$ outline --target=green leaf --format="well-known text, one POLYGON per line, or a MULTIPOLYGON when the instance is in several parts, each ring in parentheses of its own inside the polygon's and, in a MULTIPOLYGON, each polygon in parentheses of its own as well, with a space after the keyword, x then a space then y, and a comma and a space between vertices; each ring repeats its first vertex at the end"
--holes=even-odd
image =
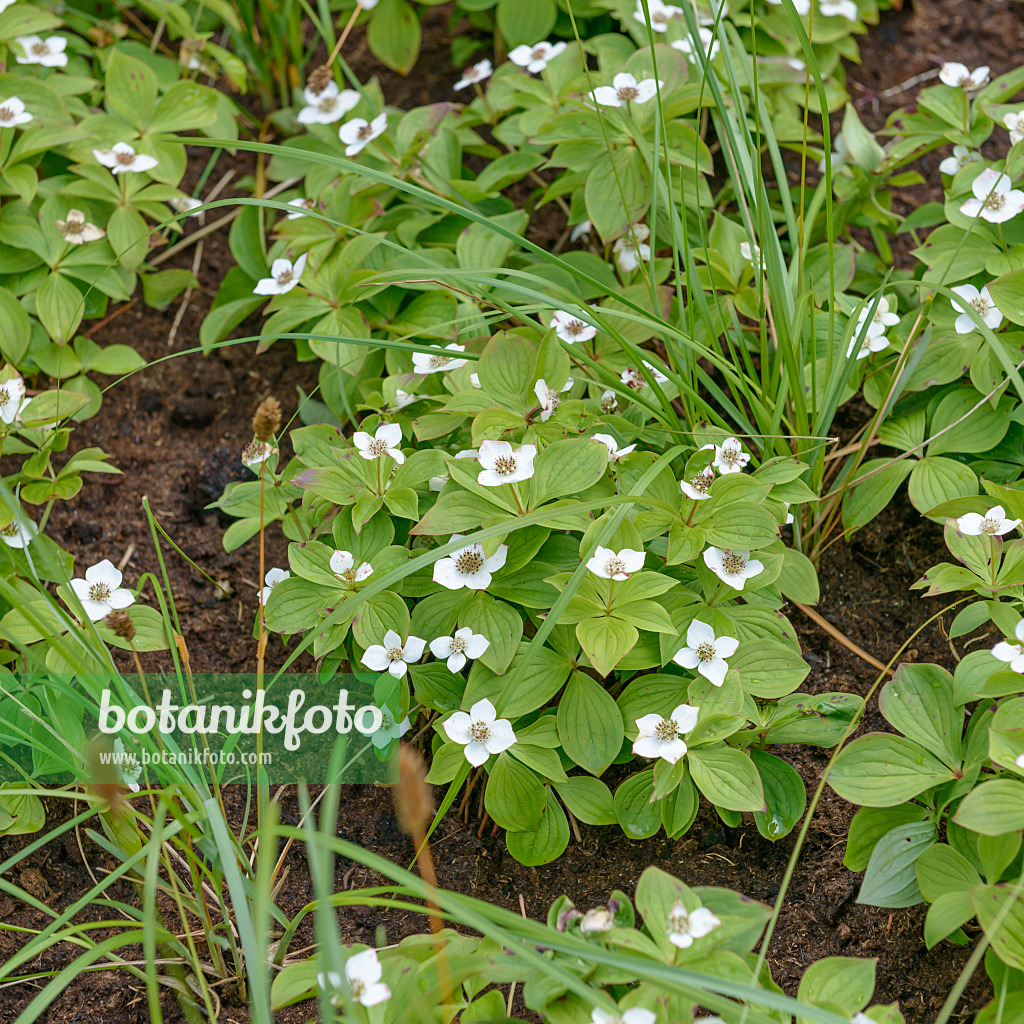
POLYGON ((636 224, 647 211, 652 190, 650 173, 639 151, 633 145, 614 150, 610 155, 603 153, 597 158, 587 174, 584 189, 584 198, 588 217, 598 235, 606 243, 626 234, 631 224, 636 224))
POLYGON ((812 605, 818 602, 820 595, 818 578, 813 564, 807 556, 795 548, 786 547, 783 552, 783 568, 779 580, 779 586, 783 595, 791 600, 812 605))
POLYGON ((856 804, 875 807, 889 807, 906 802, 926 790, 953 778, 954 774, 933 755, 918 744, 902 737, 883 733, 870 733, 855 740, 838 754, 829 777, 829 784, 842 797, 856 804))
POLYGON ((585 620, 576 625, 576 635, 584 652, 598 673, 603 676, 609 675, 620 661, 635 645, 639 637, 638 629, 619 619, 604 616, 585 620))
POLYGON ((499 826, 513 832, 535 832, 539 827, 547 798, 545 788, 533 771, 506 753, 501 753, 489 768, 485 794, 485 809, 499 826))
POLYGON ((908 490, 911 502, 918 511, 925 514, 940 503, 957 498, 978 494, 978 479, 970 468, 954 460, 938 456, 931 456, 916 462, 910 475, 908 490))
POLYGON ((636 840, 650 838, 660 830, 662 823, 660 809, 657 803, 650 802, 654 791, 654 777, 653 768, 632 775, 620 784, 614 794, 613 806, 616 819, 628 838, 636 840))
POLYGON ((198 282, 189 269, 176 268, 150 274, 140 273, 139 277, 142 284, 144 300, 148 306, 158 309, 166 308, 174 298, 187 288, 197 286, 198 282))
POLYGON ((890 908, 909 907, 921 902, 922 895, 918 885, 915 862, 922 853, 936 842, 937 830, 934 821, 921 821, 897 826, 885 835, 877 844, 869 860, 857 902, 868 905, 890 908))
POLYGON ((791 647, 778 641, 766 638, 753 642, 742 643, 734 656, 729 659, 729 668, 738 672, 745 692, 763 699, 775 699, 791 693, 799 687, 809 674, 810 667, 791 647))
POLYGON ((555 782, 555 789, 570 812, 579 820, 590 825, 610 825, 616 822, 611 793, 606 784, 598 779, 587 776, 574 776, 563 782, 555 782))
MULTIPOLYGON (((473 223, 459 235, 456 244, 456 254, 459 267, 465 269, 481 270, 504 267, 508 258, 516 246, 513 240, 484 224, 473 223)), ((490 217, 490 221, 520 235, 529 220, 527 212, 518 210, 490 217)), ((520 154, 532 158, 534 154, 520 154)))
POLYGON ((925 900, 932 903, 945 894, 951 892, 962 892, 976 885, 981 884, 982 880, 975 868, 960 854, 947 845, 936 843, 921 853, 918 858, 915 866, 918 884, 922 895, 925 900))
POLYGON ((150 133, 169 133, 207 128, 217 121, 217 91, 189 80, 181 80, 170 88, 159 101, 146 129, 150 133))
POLYGON ((506 832, 506 845, 512 855, 518 862, 530 866, 536 866, 548 863, 560 857, 569 843, 569 826, 563 810, 558 802, 549 791, 547 801, 537 829, 531 832, 506 832))
POLYGON ((132 207, 116 206, 107 222, 107 238, 121 266, 129 270, 135 270, 141 265, 147 254, 149 246, 149 229, 142 215, 132 207))
POLYGON ((535 508, 552 499, 573 495, 578 495, 598 482, 606 473, 608 462, 608 449, 603 443, 590 439, 572 438, 554 442, 540 452, 535 461, 535 473, 531 483, 531 507, 535 508))
POLYGON ((36 294, 36 312, 45 330, 52 340, 60 345, 64 345, 73 337, 82 321, 85 310, 85 301, 81 291, 69 280, 61 274, 54 273, 47 276, 36 294))
POLYGON ((690 769, 694 782, 706 798, 717 806, 733 811, 766 811, 765 797, 760 776, 750 757, 743 751, 723 745, 705 748, 691 749, 687 754, 690 769))
POLYGON ((937 665, 902 663, 891 680, 884 685, 879 698, 879 707, 886 720, 909 739, 914 740, 938 756, 952 769, 957 770, 960 765, 960 749, 964 720, 964 710, 955 708, 953 677, 946 671, 937 665))
MULTIPOLYGON (((946 893, 941 896, 930 906, 925 920, 924 935, 926 947, 930 949, 943 939, 948 937, 976 915, 969 892, 963 891, 946 893)), ((981 1020, 980 1014, 975 1020, 981 1020)))
MULTIPOLYGON (((106 73, 106 107, 133 126, 141 133, 148 129, 157 95, 157 76, 148 65, 118 49, 114 49, 109 56, 106 73)), ((187 123, 181 127, 191 127, 187 123)))
POLYGON ((844 867, 852 871, 862 871, 866 869, 871 854, 879 840, 895 827, 905 824, 922 821, 927 815, 927 809, 916 804, 907 803, 899 806, 883 808, 863 807, 858 810, 851 823, 843 863, 844 867))
POLYGON ((985 782, 971 791, 961 802, 953 818, 955 823, 982 835, 997 836, 1024 828, 1024 783, 1015 779, 1001 778, 985 782))
POLYGON ((498 332, 487 345, 478 360, 477 370, 482 388, 488 396, 503 406, 518 412, 522 411, 531 394, 533 385, 532 372, 536 356, 536 347, 521 335, 505 332, 498 332))
POLYGON ((366 37, 370 51, 386 66, 402 74, 408 74, 412 69, 419 54, 421 35, 419 22, 411 6, 404 0, 382 0, 372 14, 366 37))
POLYGON ((508 49, 520 44, 533 45, 539 40, 546 39, 555 25, 558 11, 554 0, 532 0, 528 3, 524 3, 519 0, 498 0, 496 14, 497 27, 502 36, 508 49))
POLYGON ((760 833, 767 839, 775 841, 788 834, 800 820, 806 806, 806 791, 802 778, 794 768, 779 757, 759 750, 751 750, 750 756, 761 778, 765 800, 765 812, 757 811, 754 815, 756 825, 760 833))
POLYGON ((624 727, 618 705, 602 686, 589 676, 579 671, 573 673, 559 701, 557 713, 558 734, 563 749, 570 758, 593 775, 600 775, 619 754, 624 736, 624 727))
POLYGON ((844 529, 851 531, 861 528, 876 517, 889 504, 900 485, 916 464, 914 459, 906 458, 897 461, 886 458, 870 460, 863 465, 857 475, 865 477, 870 473, 876 474, 851 488, 844 499, 842 512, 844 529))
POLYGON ((993 301, 1001 313, 1009 320, 1018 325, 1024 324, 1024 269, 1015 269, 988 282, 987 286, 993 301))
POLYGON ((0 357, 16 366, 20 366, 27 353, 31 337, 32 321, 19 301, 8 289, 0 287, 0 357))
POLYGON ((970 897, 980 923, 995 952, 1003 962, 1019 971, 1024 971, 1024 902, 1010 885, 985 885, 970 890, 970 897))
POLYGON ((459 609, 458 626, 467 626, 488 639, 490 645, 479 660, 498 675, 505 673, 512 661, 523 637, 523 621, 521 615, 509 604, 499 601, 480 591, 465 600, 459 609))
POLYGON ((839 1006, 851 1016, 865 1007, 874 993, 876 960, 848 957, 827 957, 811 964, 803 974, 798 989, 799 1000, 817 1004, 828 1003, 839 1006))

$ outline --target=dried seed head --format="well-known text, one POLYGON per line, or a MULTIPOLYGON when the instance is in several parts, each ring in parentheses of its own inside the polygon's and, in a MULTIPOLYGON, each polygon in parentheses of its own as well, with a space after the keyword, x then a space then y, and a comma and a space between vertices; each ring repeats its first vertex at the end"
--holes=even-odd
POLYGON ((396 812, 400 828, 405 833, 414 837, 424 834, 434 813, 434 806, 430 788, 426 781, 426 772, 422 755, 413 747, 404 743, 399 747, 399 783, 393 790, 396 812))
POLYGON ((268 442, 275 436, 281 425, 282 415, 280 402, 272 396, 268 396, 259 405, 252 421, 253 432, 259 442, 268 442))
POLYGON ((307 81, 307 88, 315 95, 322 93, 333 80, 333 76, 330 68, 326 65, 321 65, 313 69, 309 75, 307 81))
POLYGON ((126 611, 120 610, 114 610, 107 615, 105 619, 105 624, 114 634, 130 643, 134 638, 136 634, 136 629, 130 617, 126 611))

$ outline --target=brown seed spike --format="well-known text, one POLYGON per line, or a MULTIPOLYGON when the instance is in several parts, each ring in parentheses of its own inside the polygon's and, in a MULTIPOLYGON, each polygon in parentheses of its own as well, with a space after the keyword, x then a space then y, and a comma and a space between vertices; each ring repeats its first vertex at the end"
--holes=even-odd
POLYGON ((117 636, 129 642, 133 640, 136 634, 136 629, 130 617, 126 611, 120 610, 114 610, 107 615, 104 621, 106 626, 117 636))
POLYGON ((333 80, 333 76, 330 68, 326 65, 320 65, 314 69, 309 75, 307 81, 307 87, 312 94, 317 95, 322 93, 333 80))
POLYGON ((282 415, 280 402, 272 396, 267 397, 263 399, 257 409, 252 422, 253 431, 258 441, 265 442, 271 441, 281 427, 282 415))
POLYGON ((393 791, 396 813, 401 830, 408 835, 419 837, 425 833, 434 813, 434 807, 431 791, 426 779, 426 770, 422 755, 414 747, 403 743, 399 749, 399 782, 393 791))

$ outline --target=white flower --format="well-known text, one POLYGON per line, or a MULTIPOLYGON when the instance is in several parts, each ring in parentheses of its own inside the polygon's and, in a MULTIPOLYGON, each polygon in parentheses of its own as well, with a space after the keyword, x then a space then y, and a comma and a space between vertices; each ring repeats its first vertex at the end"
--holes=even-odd
POLYGON ((65 219, 57 219, 54 226, 69 244, 78 245, 103 238, 107 232, 91 223, 86 221, 84 213, 77 209, 70 209, 65 219))
POLYGON ((557 337, 570 344, 577 342, 584 342, 593 339, 597 333, 597 328, 584 322, 568 312, 555 311, 548 326, 555 328, 557 337))
POLYGON ((601 106, 620 107, 631 102, 642 104, 647 102, 657 94, 658 89, 664 87, 664 82, 650 78, 639 81, 630 73, 620 72, 614 76, 612 85, 597 87, 591 94, 592 100, 601 106))
POLYGON ((992 650, 992 655, 999 660, 1008 663, 1011 670, 1018 673, 1024 673, 1024 620, 1020 620, 1015 627, 1015 633, 1018 643, 1011 643, 1004 641, 998 642, 992 650))
POLYGON ((26 123, 33 120, 33 115, 27 111, 23 102, 17 96, 0 101, 0 128, 12 127, 26 123))
POLYGON ((713 60, 719 52, 720 44, 714 37, 712 30, 699 26, 696 44, 692 35, 680 40, 673 41, 670 45, 690 57, 694 57, 698 52, 707 60, 713 60))
POLYGON ((974 536, 1001 536, 1015 529, 1021 525, 1022 519, 1006 519, 1003 506, 997 505, 988 510, 984 516, 977 513, 968 513, 956 519, 957 527, 962 534, 974 536))
POLYGON ((625 1010, 620 1013, 613 1014, 595 1006, 592 1010, 591 1024, 631 1024, 656 1024, 656 1014, 646 1009, 638 1007, 633 1007, 625 1010))
POLYGON ((298 285, 306 264, 308 253, 303 253, 293 262, 285 258, 279 258, 274 260, 271 267, 271 277, 260 279, 253 290, 255 295, 273 295, 286 294, 298 285))
POLYGON ((34 522, 19 512, 11 522, 0 528, 0 538, 7 546, 18 549, 24 549, 38 533, 38 528, 34 522))
POLYGON ((241 456, 241 460, 244 465, 249 468, 253 468, 262 464, 273 454, 275 450, 270 442, 261 442, 254 440, 247 445, 243 450, 241 456))
POLYGON ((949 86, 962 88, 967 91, 973 91, 979 89, 988 82, 990 69, 988 66, 979 67, 971 71, 964 64, 956 62, 946 62, 941 65, 939 72, 940 81, 949 86))
POLYGON ((579 924, 579 929, 582 934, 596 934, 610 931, 614 926, 614 918, 610 910, 606 906, 589 909, 583 916, 579 924))
POLYGON ((493 67, 490 59, 485 59, 468 68, 463 72, 463 76, 454 86, 455 91, 459 91, 484 80, 491 76, 493 72, 493 67))
POLYGON ((470 627, 463 627, 455 631, 454 636, 439 637, 429 643, 429 647, 433 655, 439 659, 447 659, 447 669, 454 673, 461 671, 468 659, 476 659, 483 655, 489 647, 489 640, 481 634, 474 634, 470 627))
POLYGON ((760 247, 747 241, 740 242, 740 249, 741 257, 747 262, 752 264, 757 262, 761 268, 765 268, 765 262, 760 247))
POLYGON ((129 590, 121 587, 123 575, 109 560, 105 559, 86 570, 84 579, 78 578, 70 580, 70 587, 81 603, 84 611, 91 621, 101 620, 113 611, 127 608, 135 602, 135 597, 129 590))
POLYGON ((496 711, 490 700, 484 698, 473 705, 468 713, 456 710, 441 726, 450 740, 465 747, 465 757, 475 768, 485 763, 491 755, 498 754, 511 747, 517 741, 509 719, 496 719, 496 711))
POLYGON ((859 314, 854 334, 859 336, 867 321, 866 340, 873 340, 884 335, 887 329, 899 323, 899 316, 890 310, 888 298, 883 296, 879 298, 876 305, 870 299, 859 314), (872 314, 872 305, 875 309, 872 314))
POLYGON ((204 205, 203 201, 192 197, 183 195, 170 199, 169 204, 175 212, 183 214, 197 219, 202 224, 205 220, 205 211, 197 213, 193 211, 204 205))
POLYGON ((281 582, 286 579, 290 578, 291 572, 280 568, 271 568, 265 575, 265 585, 261 590, 259 596, 259 604, 266 605, 273 589, 281 582))
POLYGON ((600 402, 602 412, 608 414, 616 410, 618 406, 617 397, 613 390, 607 389, 602 394, 600 402))
POLYGON ((952 291, 965 301, 967 305, 962 305, 955 300, 951 300, 953 308, 962 314, 955 321, 956 334, 967 334, 977 330, 975 322, 966 311, 968 305, 976 312, 986 326, 994 330, 1001 326, 1003 319, 1002 314, 995 305, 986 285, 979 291, 974 285, 966 284, 953 287, 952 291))
POLYGON ((590 220, 584 220, 574 226, 570 234, 570 242, 575 242, 582 238, 587 237, 592 229, 592 225, 590 220))
POLYGON ((765 566, 758 560, 750 558, 750 552, 710 547, 703 552, 704 564, 723 581, 737 590, 742 591, 746 580, 760 574, 765 566))
POLYGON ((631 272, 637 268, 641 262, 647 262, 651 256, 651 248, 647 243, 650 233, 649 227, 645 224, 635 224, 629 232, 614 243, 613 249, 617 263, 624 272, 631 272))
POLYGON ((109 149, 93 149, 92 153, 100 164, 110 169, 113 174, 148 171, 157 166, 159 160, 149 155, 137 153, 132 146, 124 142, 119 142, 109 149))
POLYGON ((382 135, 387 130, 387 112, 383 112, 369 122, 362 118, 355 118, 342 125, 339 130, 339 138, 345 145, 345 155, 350 157, 356 155, 372 141, 382 135))
POLYGON ((407 715, 401 723, 396 723, 386 708, 380 708, 382 719, 381 727, 370 737, 374 748, 381 749, 388 747, 393 740, 403 737, 411 728, 411 721, 407 715))
MULTIPOLYGON (((847 163, 847 159, 849 155, 849 150, 842 133, 833 138, 835 148, 831 155, 831 165, 833 173, 837 172, 847 163)), ((826 162, 824 157, 819 161, 818 168, 820 173, 825 174, 826 170, 826 162)))
POLYGON ((634 721, 638 730, 638 735, 632 746, 632 753, 649 758, 660 758, 672 764, 677 763, 686 753, 688 748, 681 736, 689 733, 696 725, 699 707, 683 703, 677 706, 667 719, 655 713, 645 715, 634 721))
POLYGON ((962 145, 955 145, 951 156, 947 157, 940 162, 939 169, 941 173, 952 176, 971 163, 983 161, 980 153, 973 151, 962 145))
POLYGON ((478 476, 478 483, 484 486, 500 486, 507 483, 515 483, 532 478, 534 474, 534 462, 537 452, 536 445, 527 444, 515 449, 507 442, 501 441, 485 440, 481 443, 478 459, 482 469, 478 476))
POLYGON ((688 482, 684 480, 679 483, 684 495, 695 501, 705 500, 711 497, 710 491, 714 478, 714 468, 709 465, 695 476, 688 482))
POLYGON ((370 576, 373 571, 371 564, 364 561, 356 568, 353 553, 343 550, 335 550, 329 561, 330 570, 345 583, 352 584, 361 582, 370 576))
POLYGON ((819 13, 826 17, 843 17, 851 21, 858 21, 859 13, 855 0, 819 0, 819 13))
POLYGON ((859 360, 866 358, 872 354, 882 351, 888 348, 890 343, 886 336, 873 337, 867 336, 860 340, 855 336, 851 341, 847 351, 847 357, 853 355, 855 348, 857 351, 856 359, 859 360))
MULTIPOLYGON (((794 0, 794 6, 798 15, 802 17, 807 16, 810 12, 811 0, 794 0)), ((767 0, 768 4, 781 5, 784 0, 767 0)))
POLYGON ((23 379, 18 375, 5 380, 0 380, 0 423, 9 425, 15 422, 22 407, 22 401, 27 393, 23 379))
POLYGON ((542 377, 535 384, 534 393, 541 407, 540 417, 542 422, 546 422, 561 404, 560 393, 570 390, 576 382, 570 377, 561 389, 549 388, 542 377))
MULTIPOLYGON (((648 0, 648 10, 650 14, 650 25, 653 31, 662 33, 666 31, 671 21, 681 17, 683 12, 680 7, 665 4, 662 0, 648 0)), ((642 24, 647 25, 647 20, 641 0, 637 0, 634 18, 642 24)))
POLYGON ((1006 114, 1003 119, 1003 123, 1009 133, 1010 143, 1012 145, 1024 140, 1024 112, 1020 111, 1006 114))
POLYGON ((391 405, 394 410, 400 410, 413 403, 419 400, 421 396, 413 393, 408 393, 401 389, 396 389, 395 398, 391 405))
POLYGON ((24 50, 24 56, 17 56, 16 60, 19 65, 37 64, 47 67, 65 67, 69 61, 66 53, 67 39, 61 36, 51 36, 44 40, 38 34, 16 38, 15 42, 24 50))
POLYGON ((594 554, 587 562, 587 568, 596 575, 603 578, 621 581, 629 578, 631 574, 638 572, 643 568, 645 557, 645 551, 626 548, 622 549, 618 552, 598 545, 594 554))
POLYGON ((730 637, 716 637, 714 628, 698 619, 693 619, 688 627, 686 637, 686 646, 679 649, 673 656, 673 660, 682 667, 696 670, 716 687, 722 686, 728 669, 727 659, 736 653, 739 643, 737 639, 730 637))
POLYGON ((426 643, 423 639, 410 635, 403 645, 401 637, 394 630, 388 630, 384 637, 383 645, 372 645, 366 649, 361 659, 362 664, 374 671, 388 671, 394 678, 400 678, 405 675, 408 665, 417 663, 423 655, 426 643))
POLYGON ((383 972, 375 948, 370 948, 360 953, 350 956, 345 963, 345 975, 352 998, 364 1006, 371 1007, 386 1001, 391 997, 391 992, 387 985, 381 982, 383 972))
POLYGON ((610 463, 618 461, 635 450, 637 444, 629 445, 619 450, 616 440, 612 436, 601 433, 595 433, 592 437, 593 440, 598 441, 603 444, 608 448, 609 458, 610 463))
POLYGON ((987 221, 994 223, 1002 223, 1018 215, 1024 208, 1024 191, 1011 188, 1011 179, 993 168, 986 168, 972 183, 973 197, 965 201, 959 211, 970 218, 980 216, 987 221))
POLYGON ((520 44, 509 52, 508 56, 511 61, 518 66, 526 68, 529 73, 534 74, 542 72, 552 60, 561 54, 568 47, 565 42, 552 43, 543 41, 531 46, 520 44))
MULTIPOLYGON (((433 572, 433 581, 440 584, 450 590, 456 590, 464 587, 474 590, 485 590, 492 581, 492 574, 504 567, 507 557, 508 545, 502 544, 492 556, 485 556, 482 544, 475 542, 446 557, 442 557, 435 562, 433 572)), ((452 541, 463 540, 465 535, 453 534, 452 541)))
MULTIPOLYGON (((467 360, 443 355, 439 352, 423 353, 418 352, 412 354, 413 372, 422 375, 456 369, 466 365, 467 360)), ((445 346, 446 351, 465 352, 464 346, 452 343, 445 346)))
POLYGON ((710 465, 719 470, 721 474, 725 475, 742 472, 749 462, 751 456, 744 451, 739 440, 734 437, 729 437, 719 446, 711 444, 702 446, 700 450, 714 450, 716 456, 710 465))
POLYGON ((660 384, 667 383, 669 378, 661 372, 661 370, 648 361, 644 360, 641 362, 645 368, 649 371, 656 382, 660 384))
POLYGON ((472 387, 476 389, 481 389, 482 385, 480 381, 479 374, 473 371, 470 375, 470 382, 472 387))
POLYGON ((118 767, 118 772, 121 783, 132 792, 139 793, 140 787, 138 780, 142 773, 142 768, 135 756, 128 752, 121 738, 116 738, 114 742, 114 751, 115 757, 114 762, 118 767))
POLYGON ((298 122, 302 124, 329 124, 337 121, 356 106, 361 98, 359 93, 350 89, 340 90, 336 82, 330 81, 320 93, 316 93, 307 87, 304 91, 304 98, 307 105, 301 109, 297 117, 298 122))
POLYGON ((291 206, 295 208, 295 212, 291 212, 286 215, 286 220, 293 220, 305 217, 307 213, 315 209, 316 205, 315 201, 309 198, 302 197, 298 197, 288 201, 287 205, 291 206))
POLYGON ((666 928, 668 937, 671 943, 679 948, 686 949, 693 945, 694 940, 705 936, 722 923, 709 909, 701 907, 688 913, 682 902, 677 900, 671 910, 666 928))
POLYGON ((399 447, 403 439, 403 433, 400 423, 390 423, 378 426, 373 437, 368 432, 358 431, 353 434, 352 440, 362 458, 369 461, 379 459, 388 456, 400 465, 404 464, 405 458, 399 447))

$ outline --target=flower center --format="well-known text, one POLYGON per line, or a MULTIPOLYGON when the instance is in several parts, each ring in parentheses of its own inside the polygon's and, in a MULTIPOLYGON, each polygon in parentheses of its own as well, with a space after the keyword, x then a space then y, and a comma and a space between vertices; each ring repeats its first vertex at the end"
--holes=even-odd
POLYGON ((44 56, 50 53, 47 43, 43 41, 36 42, 38 43, 33 44, 31 52, 38 56, 44 56))
POLYGON ((360 140, 368 140, 374 138, 374 130, 370 123, 359 128, 357 135, 360 140))
POLYGON ((434 368, 439 368, 447 365, 451 360, 449 356, 437 355, 430 355, 430 366, 434 368))
POLYGON ((361 978, 349 978, 349 986, 352 997, 357 1000, 362 996, 365 991, 365 984, 361 978))
POLYGON ((723 569, 728 574, 737 574, 742 572, 746 567, 746 560, 739 554, 730 551, 725 553, 723 559, 723 569))
POLYGON ((18 525, 16 521, 12 520, 13 521, 0 529, 0 535, 7 537, 14 537, 18 535, 18 525))
POLYGON ((14 112, 12 108, 8 106, 0 107, 0 121, 7 121, 13 119, 14 115, 14 112))
POLYGON ((635 99, 639 96, 639 91, 637 87, 628 85, 620 87, 617 91, 617 96, 620 101, 628 102, 635 99))
POLYGON ((403 660, 403 647, 393 647, 387 650, 387 655, 390 661, 394 662, 403 660))
POLYGON ((115 152, 115 158, 118 163, 124 166, 129 166, 135 161, 135 154, 132 152, 115 152))
POLYGON ((455 566, 458 572, 468 575, 476 573, 480 571, 483 565, 484 561, 483 555, 478 551, 474 549, 467 549, 460 553, 455 559, 455 566))
POLYGON ((451 639, 451 649, 453 653, 465 653, 467 642, 465 638, 456 636, 451 639))
POLYGON ((283 271, 277 278, 278 285, 284 285, 290 283, 294 275, 294 271, 290 269, 283 271))
POLYGON ((570 334, 577 335, 583 332, 587 325, 579 319, 571 319, 565 328, 570 334))
POLYGON ((984 317, 989 311, 990 305, 988 300, 984 296, 979 296, 970 301, 971 305, 980 316, 984 317))
POLYGON ((631 369, 626 372, 625 384, 635 390, 639 390, 647 384, 641 374, 636 369, 631 369))
POLYGON ((545 59, 547 52, 547 48, 543 46, 539 46, 532 49, 531 56, 533 60, 541 60, 545 59))
POLYGON ((489 727, 485 722, 479 721, 474 721, 469 728, 469 734, 472 742, 479 743, 484 743, 491 737, 491 731, 489 727))
POLYGON ((620 558, 611 558, 607 560, 605 567, 607 572, 612 576, 619 574, 624 573, 626 569, 625 563, 620 558))
POLYGON ((704 473, 699 473, 689 482, 692 489, 702 494, 706 494, 710 491, 712 480, 708 474, 704 473))
POLYGON ((561 403, 560 393, 554 389, 548 388, 546 395, 546 405, 553 410, 558 408, 561 403))
POLYGON ((263 457, 265 448, 264 444, 259 442, 254 441, 246 445, 242 454, 243 461, 255 461, 263 457))
POLYGON ((662 11, 658 11, 651 14, 651 18, 652 24, 659 24, 667 26, 669 19, 668 15, 662 11))
POLYGON ((76 234, 81 232, 85 225, 85 220, 84 215, 79 215, 69 212, 65 224, 63 234, 66 236, 70 234, 76 234))
POLYGON ((980 525, 981 531, 985 534, 992 536, 997 535, 1001 525, 1000 520, 993 518, 984 518, 980 525))
POLYGON ((614 411, 617 407, 617 401, 613 392, 607 392, 602 396, 601 403, 602 412, 607 413, 614 411))
POLYGON ((734 466, 739 462, 741 453, 737 450, 732 448, 722 448, 720 454, 721 460, 730 466, 734 466))
POLYGON ((1005 204, 1005 194, 994 191, 989 194, 985 200, 984 205, 987 209, 994 210, 1001 210, 1005 204))
POLYGON ((0 388, 0 408, 6 405, 11 399, 11 396, 8 388, 5 386, 0 388))
POLYGON ((677 910, 670 914, 667 927, 670 932, 679 934, 687 931, 689 926, 688 915, 684 910, 677 910))
POLYGON ((516 459, 514 455, 499 456, 495 461, 494 471, 501 475, 511 475, 517 469, 516 459))
POLYGON ((677 738, 678 734, 678 726, 674 719, 663 719, 655 729, 655 735, 658 740, 664 742, 668 742, 677 738))
POLYGON ((338 103, 337 97, 331 96, 324 96, 319 99, 318 104, 319 109, 323 112, 331 112, 337 107, 338 103))
POLYGON ((715 658, 716 654, 715 648, 713 644, 707 642, 703 642, 698 645, 696 652, 698 659, 703 662, 711 661, 715 658))
POLYGON ((111 589, 107 584, 101 583, 94 583, 89 590, 89 598, 93 601, 100 603, 106 602, 111 597, 111 589))
POLYGON ((385 440, 374 438, 369 445, 368 450, 371 455, 376 458, 380 458, 388 454, 388 444, 385 440))

